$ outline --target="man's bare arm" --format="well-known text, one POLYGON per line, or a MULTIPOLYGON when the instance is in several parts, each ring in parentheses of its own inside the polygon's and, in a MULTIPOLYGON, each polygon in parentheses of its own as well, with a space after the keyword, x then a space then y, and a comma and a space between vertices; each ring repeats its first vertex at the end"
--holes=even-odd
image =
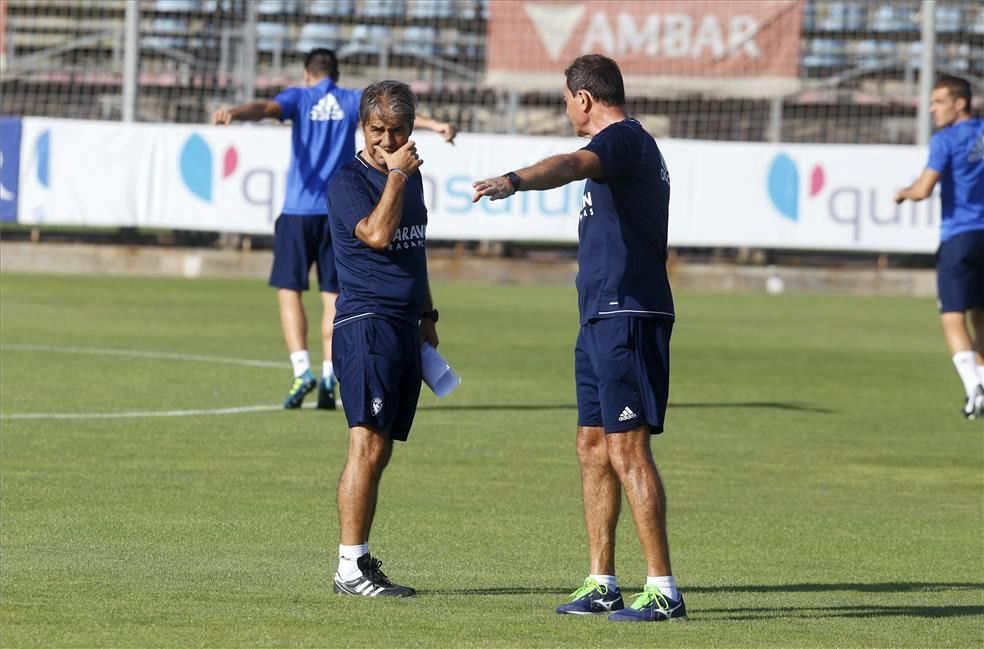
MULTIPOLYGON (((405 186, 411 176, 416 173, 422 162, 417 156, 414 141, 410 140, 393 154, 382 153, 390 172, 380 200, 370 214, 357 223, 355 230, 355 236, 373 250, 385 250, 390 243, 401 220, 405 186)), ((382 150, 377 146, 377 152, 382 150)))
POLYGON ((271 100, 262 100, 244 104, 226 109, 220 109, 213 114, 212 123, 216 125, 227 125, 234 121, 250 122, 265 119, 280 119, 282 115, 281 104, 271 100))
POLYGON ((414 123, 415 127, 424 128, 435 132, 442 136, 446 142, 453 144, 457 133, 456 127, 450 123, 436 120, 426 116, 417 115, 414 123))
POLYGON ((550 189, 562 186, 573 181, 604 176, 604 169, 600 160, 595 153, 583 149, 572 153, 548 157, 530 166, 513 172, 521 179, 518 190, 506 176, 502 176, 474 182, 473 202, 478 202, 484 195, 493 200, 504 199, 519 190, 539 190, 550 189))
POLYGON ((894 199, 897 204, 900 204, 906 200, 919 201, 926 199, 931 195, 940 177, 940 173, 930 168, 926 168, 915 182, 908 187, 897 192, 894 199))

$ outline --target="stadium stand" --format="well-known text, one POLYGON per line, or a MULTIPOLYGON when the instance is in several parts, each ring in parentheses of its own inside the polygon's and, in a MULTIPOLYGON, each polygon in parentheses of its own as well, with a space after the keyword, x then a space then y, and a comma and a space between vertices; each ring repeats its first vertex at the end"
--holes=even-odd
MULTIPOLYGON (((489 78, 489 0, 257 0, 255 4, 255 69, 244 69, 248 10, 244 0, 140 0, 140 79, 137 114, 142 121, 204 122, 217 105, 243 100, 249 89, 268 97, 296 80, 303 54, 315 46, 337 47, 344 66, 344 83, 357 86, 384 77, 411 82, 427 112, 457 121, 464 129, 479 132, 564 134, 569 128, 558 110, 557 89, 550 87, 517 88, 489 78)), ((708 88, 630 91, 630 108, 656 135, 714 140, 855 143, 913 143, 921 49, 918 15, 920 3, 914 0, 834 2, 811 0, 803 3, 796 89, 778 93, 708 88)), ((0 113, 117 120, 121 116, 124 0, 7 0, 5 6, 0 113)), ((936 71, 968 76, 980 97, 984 75, 984 6, 972 0, 936 2, 936 71)), ((519 41, 508 45, 521 50, 529 44, 519 41)))

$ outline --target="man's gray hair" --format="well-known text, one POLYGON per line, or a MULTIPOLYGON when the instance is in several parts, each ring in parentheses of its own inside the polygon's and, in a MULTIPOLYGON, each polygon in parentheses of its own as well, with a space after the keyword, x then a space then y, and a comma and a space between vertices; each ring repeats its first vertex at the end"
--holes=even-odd
POLYGON ((416 98, 413 92, 407 84, 393 80, 386 80, 369 85, 363 92, 359 109, 359 120, 364 125, 373 116, 381 113, 404 118, 412 131, 415 119, 416 98))

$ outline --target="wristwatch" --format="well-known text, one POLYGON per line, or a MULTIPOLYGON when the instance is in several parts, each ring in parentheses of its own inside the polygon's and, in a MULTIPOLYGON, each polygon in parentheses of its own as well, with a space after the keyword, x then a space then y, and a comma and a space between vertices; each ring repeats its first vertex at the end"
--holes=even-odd
POLYGON ((437 323, 439 319, 439 313, 437 309, 433 309, 428 311, 423 311, 420 316, 421 319, 428 319, 435 323, 437 323))
POLYGON ((514 191, 519 191, 522 181, 521 177, 514 172, 507 172, 504 176, 511 184, 514 191))

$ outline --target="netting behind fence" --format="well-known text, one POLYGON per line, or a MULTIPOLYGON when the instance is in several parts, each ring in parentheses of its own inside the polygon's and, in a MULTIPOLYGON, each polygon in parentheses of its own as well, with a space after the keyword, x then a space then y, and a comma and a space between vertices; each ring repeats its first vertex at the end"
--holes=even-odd
MULTIPOLYGON (((426 113, 456 121, 465 131, 569 134, 560 101, 564 65, 583 52, 601 52, 617 58, 625 73, 630 110, 657 136, 743 141, 910 143, 915 140, 921 53, 919 1, 846 2, 782 0, 771 2, 636 1, 410 0, 252 0, 139 0, 139 83, 134 113, 143 121, 204 122, 216 106, 273 95, 287 85, 301 83, 302 56, 316 46, 337 49, 342 65, 341 85, 360 86, 385 77, 411 82, 426 113)), ((119 120, 123 113, 126 0, 3 0, 0 5, 2 23, 0 113, 119 120)), ((978 98, 984 94, 984 6, 973 0, 935 2, 935 73, 948 72, 969 78, 978 98)))

